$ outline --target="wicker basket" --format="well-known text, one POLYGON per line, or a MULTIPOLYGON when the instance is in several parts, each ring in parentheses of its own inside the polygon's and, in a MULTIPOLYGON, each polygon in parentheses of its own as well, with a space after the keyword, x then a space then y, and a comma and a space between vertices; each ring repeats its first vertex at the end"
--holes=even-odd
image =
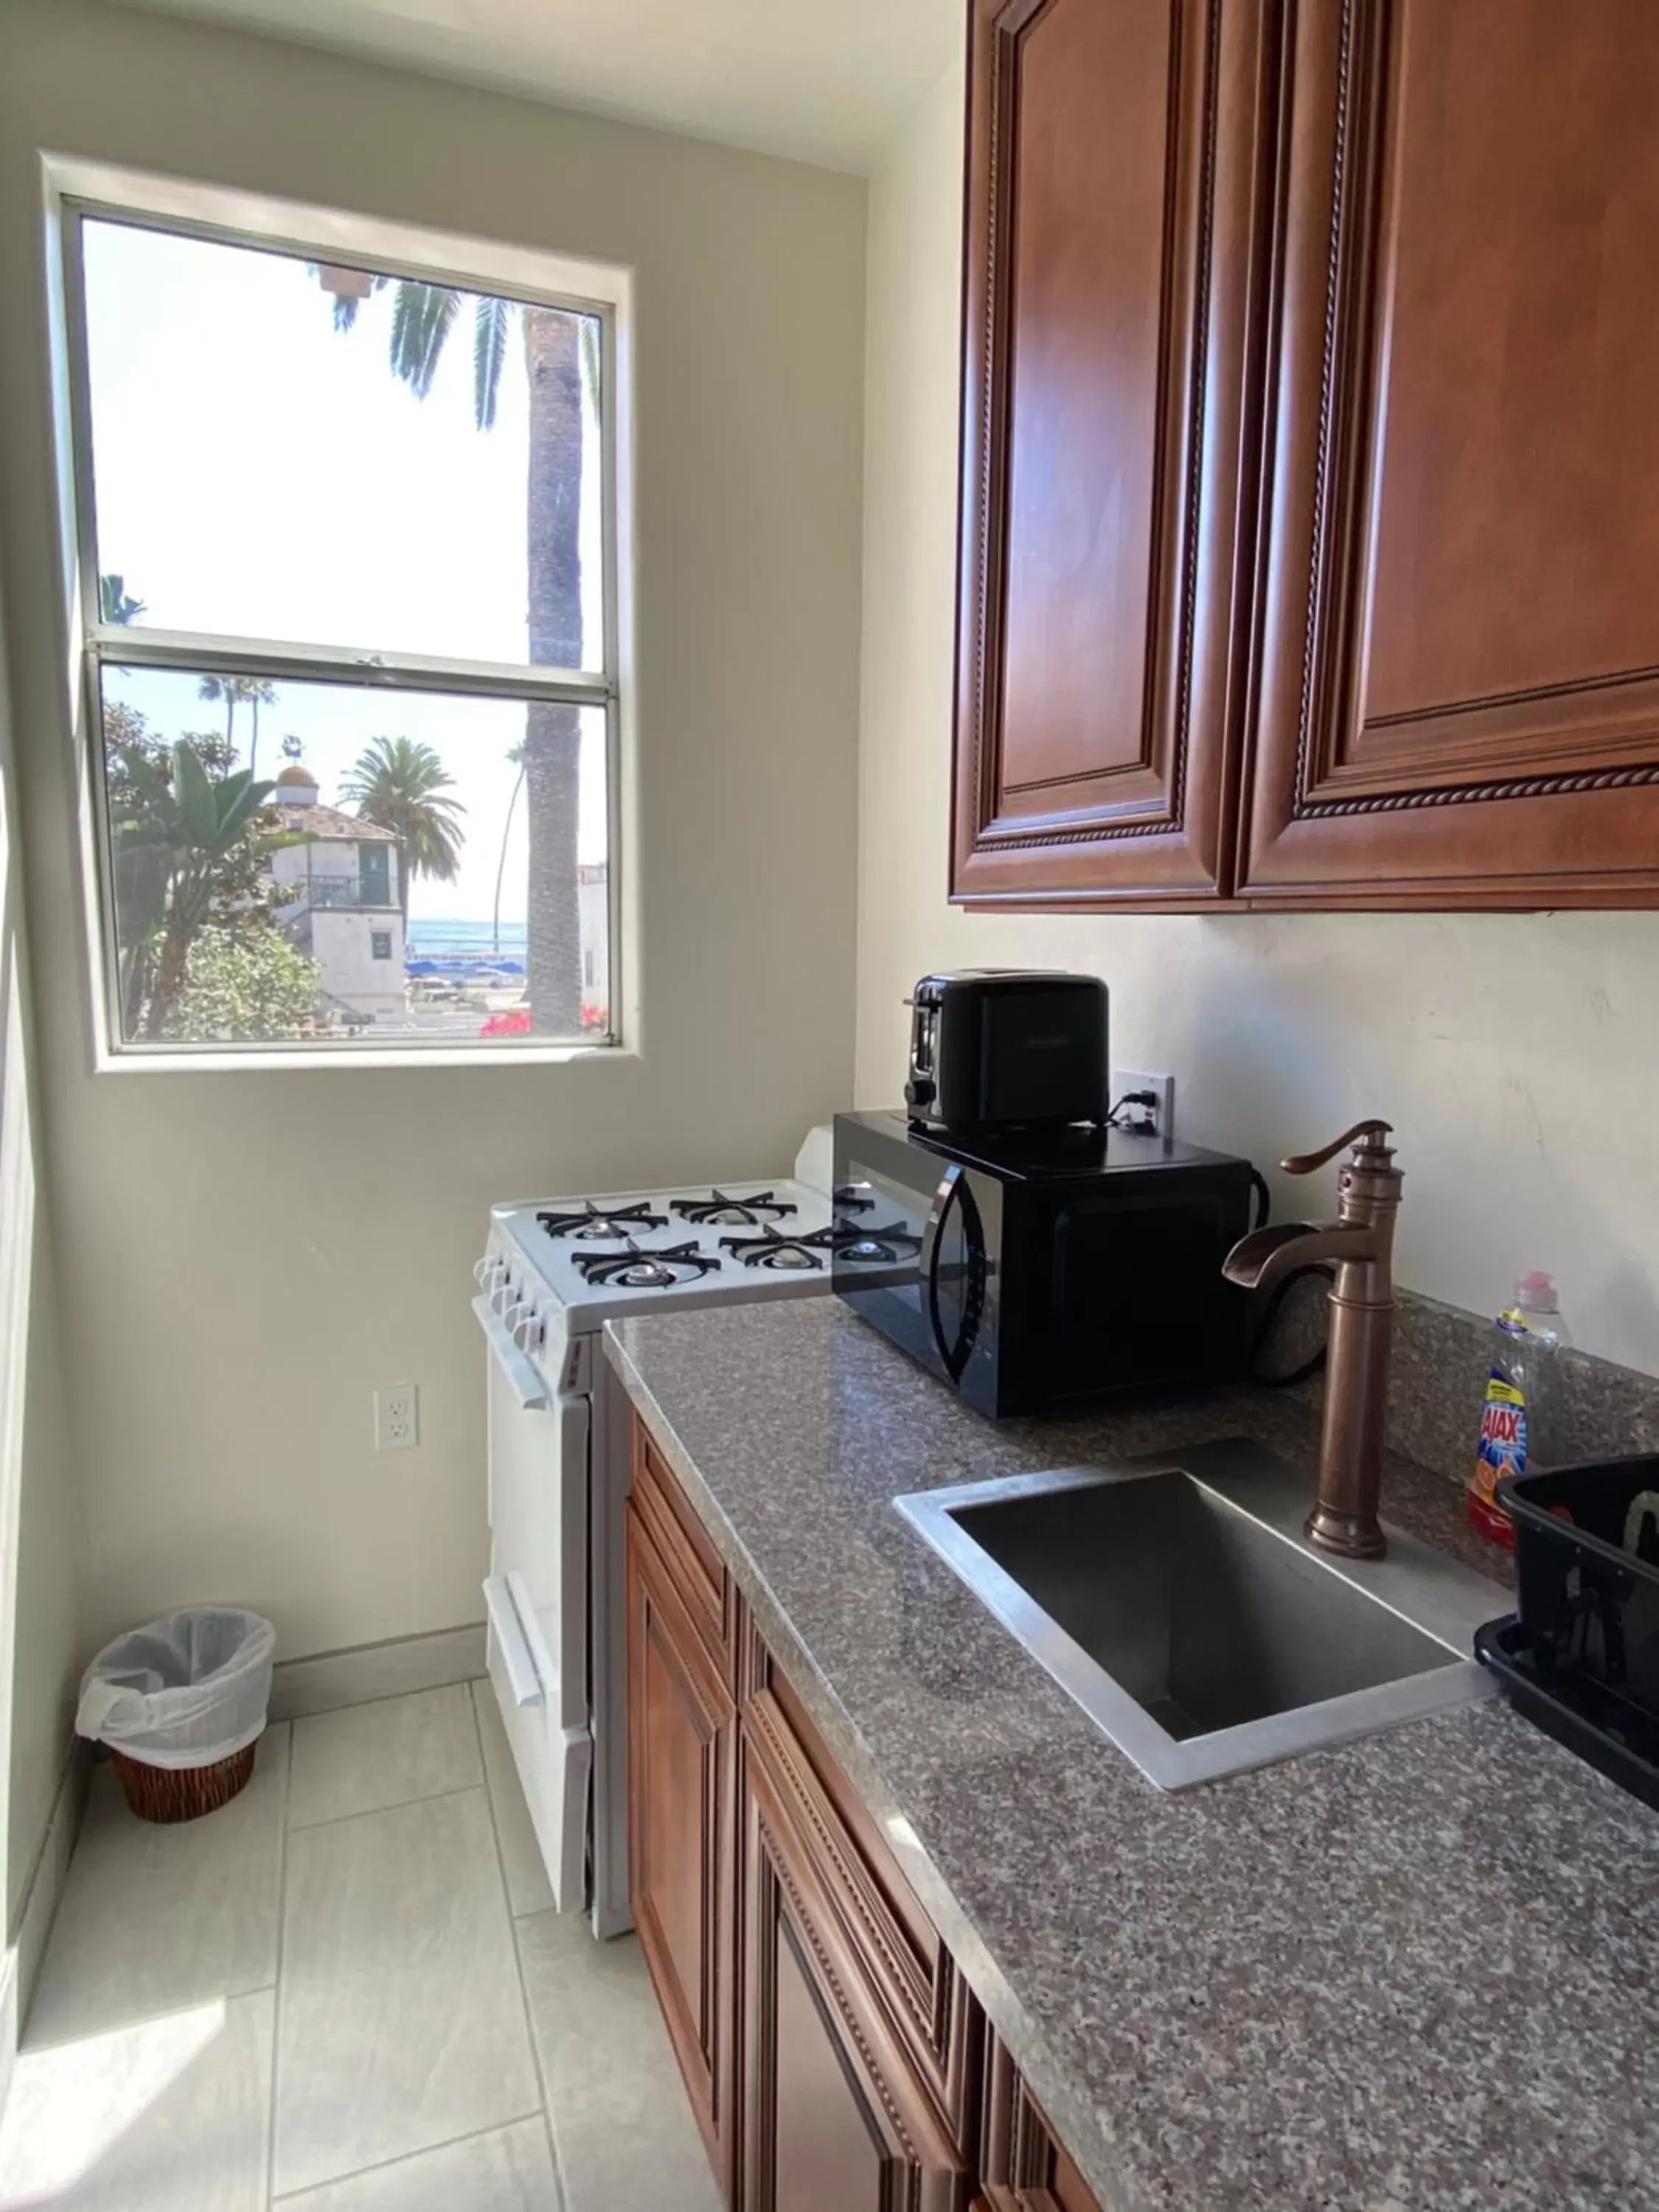
POLYGON ((229 1757, 204 1767, 169 1770, 138 1761, 111 1746, 110 1755, 131 1810, 140 1819, 163 1825, 185 1822, 210 1813, 239 1795, 252 1776, 258 1740, 229 1757))

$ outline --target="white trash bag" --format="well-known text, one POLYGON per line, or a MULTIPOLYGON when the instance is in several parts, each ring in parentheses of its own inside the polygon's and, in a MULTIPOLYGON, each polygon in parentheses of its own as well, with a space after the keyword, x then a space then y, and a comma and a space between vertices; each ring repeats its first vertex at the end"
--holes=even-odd
POLYGON ((197 1769, 226 1759, 253 1741, 266 1727, 276 1638, 271 1623, 250 1611, 225 1607, 182 1609, 119 1637, 96 1655, 83 1679, 76 1720, 78 1735, 106 1743, 145 1765, 172 1770, 197 1769))

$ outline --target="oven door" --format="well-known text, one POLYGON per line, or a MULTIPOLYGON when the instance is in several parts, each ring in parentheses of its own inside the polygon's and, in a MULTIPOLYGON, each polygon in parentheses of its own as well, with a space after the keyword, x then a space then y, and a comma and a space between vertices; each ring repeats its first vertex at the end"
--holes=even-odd
POLYGON ((542 1369, 514 1340, 486 1298, 473 1307, 488 1343, 488 1468, 491 1570, 484 1585, 488 1632, 488 1668, 556 1901, 562 1911, 580 1911, 586 1905, 589 1787, 592 1753, 587 1678, 589 1401, 585 1395, 562 1395, 546 1380, 563 1370, 562 1341, 550 1334, 542 1369))

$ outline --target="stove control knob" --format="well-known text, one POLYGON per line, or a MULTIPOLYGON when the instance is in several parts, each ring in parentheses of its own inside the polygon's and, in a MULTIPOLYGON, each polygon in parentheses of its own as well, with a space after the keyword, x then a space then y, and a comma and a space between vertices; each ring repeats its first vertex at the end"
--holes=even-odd
POLYGON ((544 1340, 545 1325, 540 1315, 533 1306, 527 1306, 520 1310, 519 1317, 509 1323, 514 1340, 521 1349, 530 1353, 539 1348, 544 1340))
POLYGON ((504 1316, 508 1308, 517 1302, 517 1287, 509 1273, 498 1278, 490 1297, 490 1302, 495 1311, 499 1315, 504 1316))

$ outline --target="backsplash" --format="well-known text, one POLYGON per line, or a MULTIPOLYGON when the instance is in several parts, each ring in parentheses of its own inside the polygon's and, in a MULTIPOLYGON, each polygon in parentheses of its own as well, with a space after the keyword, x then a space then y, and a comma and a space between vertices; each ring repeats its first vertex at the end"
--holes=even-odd
MULTIPOLYGON (((1392 1446, 1453 1480, 1465 1481, 1470 1471, 1490 1357, 1491 1320, 1401 1288, 1397 1294, 1389 1402, 1389 1439, 1392 1446)), ((1659 1379, 1572 1349, 1560 1354, 1571 1458, 1617 1457, 1659 1449, 1659 1379)))
MULTIPOLYGON (((1490 1355, 1491 1319, 1398 1286, 1389 1391, 1388 1438, 1389 1445, 1452 1482, 1465 1483, 1471 1469, 1490 1355)), ((1571 1458, 1608 1458, 1659 1449, 1659 1378, 1571 1349, 1561 1354, 1571 1458)), ((1298 1286, 1273 1332, 1270 1364, 1281 1372, 1301 1364, 1322 1339, 1326 1285, 1312 1279, 1298 1286)), ((1296 1387, 1295 1395, 1316 1404, 1323 1391, 1322 1374, 1296 1387)))

